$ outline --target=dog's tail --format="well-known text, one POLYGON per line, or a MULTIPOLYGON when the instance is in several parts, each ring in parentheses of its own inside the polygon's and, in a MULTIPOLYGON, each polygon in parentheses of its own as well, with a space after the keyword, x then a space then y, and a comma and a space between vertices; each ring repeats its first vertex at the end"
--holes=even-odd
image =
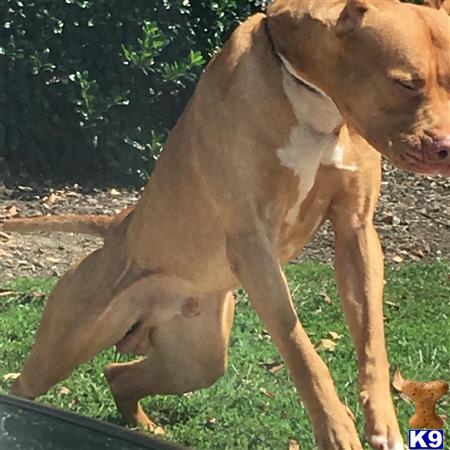
POLYGON ((42 216, 26 218, 16 218, 7 220, 0 224, 0 231, 13 232, 18 232, 22 233, 39 231, 50 232, 62 232, 92 235, 102 237, 104 237, 114 217, 103 215, 64 215, 62 216, 42 216))

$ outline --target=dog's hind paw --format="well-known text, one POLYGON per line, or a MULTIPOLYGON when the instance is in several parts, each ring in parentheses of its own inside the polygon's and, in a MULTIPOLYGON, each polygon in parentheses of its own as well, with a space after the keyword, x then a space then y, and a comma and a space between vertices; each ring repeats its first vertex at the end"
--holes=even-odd
POLYGON ((150 432, 154 435, 157 436, 161 436, 165 435, 165 430, 161 427, 157 425, 152 421, 149 418, 148 421, 139 423, 139 427, 145 430, 150 432))

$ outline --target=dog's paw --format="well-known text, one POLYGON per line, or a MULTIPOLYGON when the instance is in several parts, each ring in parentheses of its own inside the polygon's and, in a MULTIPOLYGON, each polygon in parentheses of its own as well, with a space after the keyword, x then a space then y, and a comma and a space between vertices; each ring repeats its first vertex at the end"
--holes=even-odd
POLYGON ((381 395, 370 394, 366 391, 360 394, 361 402, 364 411, 365 419, 365 434, 368 442, 373 450, 403 450, 404 446, 398 424, 394 407, 390 395, 386 397, 381 395))
POLYGON ((366 437, 368 442, 373 450, 404 450, 405 447, 396 422, 392 425, 388 425, 386 422, 382 424, 380 419, 377 424, 368 424, 366 421, 366 437), (372 425, 371 429, 377 432, 367 432, 368 426, 372 425), (380 429, 383 428, 383 431, 380 429))
POLYGON ((368 441, 371 446, 374 450, 403 450, 407 449, 401 440, 399 442, 398 440, 390 441, 387 436, 379 435, 373 435, 368 437, 368 441))
POLYGON ((139 428, 146 431, 150 432, 155 435, 158 436, 162 436, 165 434, 165 430, 154 422, 142 411, 142 414, 139 414, 135 416, 135 420, 138 427, 139 428))
POLYGON ((362 445, 355 427, 354 420, 354 416, 346 406, 338 409, 335 414, 328 416, 328 420, 324 417, 314 423, 314 428, 318 450, 362 450, 362 445))

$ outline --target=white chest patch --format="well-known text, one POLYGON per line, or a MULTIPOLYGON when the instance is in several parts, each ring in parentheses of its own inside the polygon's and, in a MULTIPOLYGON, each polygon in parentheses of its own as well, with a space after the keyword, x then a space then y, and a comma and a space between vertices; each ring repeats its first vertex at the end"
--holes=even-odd
MULTIPOLYGON (((338 136, 333 132, 343 119, 336 107, 329 97, 319 95, 297 84, 287 70, 283 69, 283 87, 297 120, 298 125, 292 128, 287 145, 277 150, 277 155, 282 165, 291 170, 299 178, 298 195, 297 200, 287 213, 285 221, 292 226, 296 221, 302 204, 314 184, 318 169, 321 164, 334 166, 345 169, 343 162, 344 150, 338 143, 338 136)), ((347 170, 357 170, 352 167, 347 170)))
POLYGON ((358 172, 358 167, 355 163, 347 164, 344 163, 344 155, 345 149, 339 144, 337 144, 334 149, 330 152, 324 153, 321 164, 328 166, 332 166, 338 169, 342 170, 346 170, 352 172, 358 172))
POLYGON ((295 175, 299 178, 298 195, 296 202, 288 211, 285 221, 291 225, 295 223, 301 206, 314 184, 315 178, 321 162, 324 153, 327 147, 335 145, 335 139, 321 139, 307 128, 299 126, 292 129, 288 145, 277 150, 277 155, 282 165, 293 171, 295 175))

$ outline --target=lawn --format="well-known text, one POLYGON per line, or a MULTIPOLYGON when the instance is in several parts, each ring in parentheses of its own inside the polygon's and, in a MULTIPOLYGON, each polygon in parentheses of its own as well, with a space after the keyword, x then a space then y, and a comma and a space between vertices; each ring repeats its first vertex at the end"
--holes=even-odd
MULTIPOLYGON (((242 449, 287 450, 290 439, 298 440, 303 450, 314 449, 312 431, 303 406, 298 402, 296 393, 282 362, 269 338, 260 325, 245 295, 239 292, 236 317, 231 342, 229 367, 225 376, 210 389, 180 396, 148 398, 142 403, 153 419, 165 428, 167 439, 198 449, 242 449)), ((442 261, 430 265, 416 264, 388 267, 385 300, 386 329, 391 363, 400 367, 405 378, 427 380, 450 379, 450 265, 442 261)), ((334 350, 318 350, 329 366, 343 401, 349 404, 357 415, 359 431, 363 428, 361 412, 357 402, 355 354, 345 325, 330 265, 310 262, 305 264, 288 266, 286 271, 299 315, 315 344, 322 339, 332 339, 336 344, 334 350)), ((6 392, 10 383, 5 374, 19 371, 22 363, 31 346, 46 295, 55 283, 55 279, 20 279, 1 287, 0 294, 0 392, 6 392)), ((120 421, 102 373, 103 368, 110 360, 123 360, 113 349, 100 355, 92 362, 81 367, 69 378, 39 400, 74 412, 115 423, 120 421)), ((394 397, 404 434, 407 429, 407 421, 413 412, 413 407, 398 397, 394 397)), ((438 407, 438 413, 450 415, 450 402, 448 396, 438 407)))

